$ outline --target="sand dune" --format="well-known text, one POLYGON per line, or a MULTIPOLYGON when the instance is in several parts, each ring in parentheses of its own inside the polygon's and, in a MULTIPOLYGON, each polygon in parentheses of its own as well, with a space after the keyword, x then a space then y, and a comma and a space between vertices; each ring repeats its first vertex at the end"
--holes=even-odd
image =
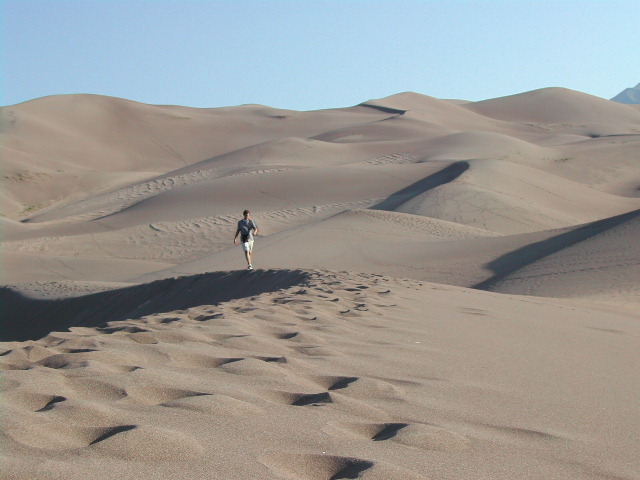
POLYGON ((548 88, 500 98, 465 104, 461 107, 488 117, 511 122, 530 122, 544 125, 557 131, 567 131, 580 132, 588 136, 597 136, 630 133, 637 133, 640 126, 640 116, 638 112, 623 105, 579 92, 561 88, 548 88))
POLYGON ((640 475, 637 449, 640 377, 633 367, 639 358, 640 115, 639 109, 565 89, 551 88, 478 102, 444 100, 409 92, 340 109, 298 112, 257 105, 210 109, 149 105, 91 94, 50 97, 2 108, 2 183, 0 319, 3 478, 83 479, 87 478, 318 479, 637 479, 640 475), (248 207, 260 228, 251 272, 233 238, 240 212, 248 207))
POLYGON ((635 197, 640 196, 640 181, 640 166, 635 160, 640 149, 640 135, 623 135, 619 136, 590 139, 573 145, 566 145, 565 152, 555 160, 539 167, 550 172, 616 195, 635 197))
MULTIPOLYGON (((637 233, 634 229, 635 211, 607 219, 567 228, 504 236, 482 229, 415 215, 371 210, 355 210, 331 217, 321 222, 303 225, 257 240, 256 262, 269 269, 277 267, 361 271, 373 274, 384 271, 399 277, 409 277, 446 284, 478 288, 507 293, 528 294, 552 297, 597 298, 632 305, 636 303, 637 285, 637 233)), ((142 282, 183 275, 192 275, 204 272, 242 268, 243 260, 235 248, 222 245, 220 250, 168 268, 136 277, 132 276, 126 281, 142 282)))
MULTIPOLYGON (((144 316, 133 320, 113 321, 101 327, 79 326, 66 333, 52 333, 37 341, 4 343, 0 362, 6 370, 4 389, 6 416, 3 440, 9 459, 3 466, 6 478, 109 476, 115 467, 123 478, 153 478, 185 475, 200 478, 274 478, 430 478, 473 477, 515 478, 533 474, 539 478, 633 478, 635 449, 628 439, 639 434, 636 423, 621 420, 637 414, 638 377, 630 378, 625 366, 638 360, 638 319, 525 297, 500 295, 371 275, 261 271, 230 274, 236 288, 227 302, 211 306, 227 288, 219 275, 150 284, 124 295, 122 303, 149 299, 144 316), (163 308, 179 305, 188 282, 196 288, 195 305, 186 309, 163 313, 163 308)), ((92 304, 89 297, 68 302, 92 304)))
POLYGON ((71 194, 87 195, 97 190, 106 190, 132 182, 132 173, 138 172, 141 178, 150 178, 198 161, 262 142, 287 136, 312 136, 337 127, 385 118, 390 115, 367 108, 349 108, 338 111, 295 112, 254 105, 216 109, 199 109, 183 107, 146 105, 131 101, 94 95, 66 95, 47 97, 3 108, 1 115, 5 189, 14 206, 6 212, 12 215, 19 213, 18 206, 23 205, 22 214, 58 202, 71 194))
MULTIPOLYGON (((535 251, 542 258, 488 281, 483 287, 499 292, 544 296, 592 297, 603 301, 619 299, 637 303, 640 298, 640 267, 640 257, 636 246, 640 233, 640 210, 632 212, 591 224, 558 236, 542 244, 525 247, 535 251)), ((503 258, 501 262, 514 264, 503 258)))
POLYGON ((53 331, 57 331, 79 326, 98 326, 108 322, 134 318, 161 311, 180 310, 203 304, 205 300, 211 303, 217 303, 231 299, 249 296, 265 292, 264 288, 277 290, 301 282, 307 274, 303 272, 274 272, 266 271, 239 281, 241 277, 246 276, 246 272, 202 275, 190 278, 170 279, 146 285, 136 285, 63 300, 57 299, 37 299, 6 288, 1 292, 3 305, 7 306, 0 318, 2 325, 2 340, 17 339, 38 339, 53 331), (230 284, 235 284, 237 288, 229 288, 230 284), (10 312, 20 312, 19 316, 10 312))
POLYGON ((438 173, 415 185, 415 190, 408 190, 396 199, 392 198, 376 206, 381 209, 391 209, 402 212, 442 219, 506 234, 521 233, 563 227, 610 216, 630 210, 638 206, 636 199, 626 199, 609 195, 557 177, 516 164, 489 160, 460 162, 448 170, 458 173, 454 178, 447 177, 443 182, 442 173, 438 173))
POLYGON ((517 158, 521 162, 526 160, 531 163, 536 159, 553 158, 556 154, 553 150, 535 145, 525 141, 506 135, 488 132, 465 131, 442 136, 434 139, 425 146, 426 155, 424 160, 459 160, 482 159, 500 159, 517 158))
POLYGON ((408 117, 444 126, 450 129, 459 130, 494 130, 509 128, 509 125, 493 119, 487 118, 461 106, 447 101, 411 92, 406 92, 381 99, 371 100, 363 103, 362 105, 404 115, 408 117))
MULTIPOLYGON (((354 210, 335 215, 323 221, 300 225, 256 240, 260 253, 256 253, 256 264, 271 268, 299 266, 307 269, 354 270, 374 273, 385 271, 401 277, 428 278, 444 281, 438 274, 440 269, 448 282, 460 285, 470 285, 480 281, 477 272, 485 261, 506 252, 504 248, 511 248, 511 244, 497 246, 488 253, 484 251, 480 260, 462 259, 464 266, 462 271, 452 265, 453 256, 462 256, 477 239, 495 237, 495 233, 446 221, 400 213, 371 210, 354 210), (432 258, 444 254, 443 250, 454 253, 446 260, 449 267, 440 264, 433 270, 432 258), (462 251, 456 249, 453 245, 460 245, 462 251)), ((238 251, 227 243, 220 251, 202 256, 167 269, 128 279, 135 282, 211 271, 243 268, 243 261, 238 251)))

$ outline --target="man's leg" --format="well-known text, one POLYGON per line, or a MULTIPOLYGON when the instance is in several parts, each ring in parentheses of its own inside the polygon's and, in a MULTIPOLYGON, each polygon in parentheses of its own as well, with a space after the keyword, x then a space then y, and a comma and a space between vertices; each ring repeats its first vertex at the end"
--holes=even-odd
POLYGON ((245 253, 245 257, 247 262, 247 265, 250 266, 252 265, 252 252, 253 242, 250 241, 243 244, 243 248, 245 253))

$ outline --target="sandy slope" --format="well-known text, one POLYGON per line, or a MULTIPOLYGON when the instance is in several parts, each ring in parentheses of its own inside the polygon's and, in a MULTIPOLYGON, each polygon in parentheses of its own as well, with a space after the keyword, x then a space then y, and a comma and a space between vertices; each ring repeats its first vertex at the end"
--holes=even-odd
POLYGON ((630 209, 639 204, 636 200, 614 197, 569 181, 519 165, 492 160, 460 162, 450 167, 451 174, 443 180, 441 171, 427 180, 418 188, 407 193, 407 201, 400 198, 381 203, 375 207, 446 220, 507 234, 556 228, 602 218, 630 209))
POLYGON ((629 133, 637 133, 640 126, 640 114, 635 110, 624 105, 588 95, 583 93, 561 88, 548 88, 520 94, 477 102, 464 104, 462 107, 491 118, 512 122, 528 122, 544 125, 562 131, 572 130, 583 135, 594 136, 629 133))
POLYGON ((389 114, 363 107, 323 112, 295 112, 254 105, 216 109, 199 109, 175 106, 153 106, 116 98, 93 95, 67 95, 43 98, 3 108, 1 113, 3 172, 3 213, 13 216, 66 200, 70 194, 85 196, 89 193, 131 183, 136 177, 131 174, 138 171, 138 178, 149 178, 207 158, 284 136, 313 136, 336 127, 388 118, 389 114))
POLYGON ((448 101, 408 92, 342 109, 299 113, 255 105, 214 109, 145 105, 125 100, 88 95, 50 97, 2 108, 1 329, 3 478, 118 478, 321 479, 637 479, 640 475, 637 453, 638 418, 638 342, 640 167, 640 110, 566 89, 551 88, 480 102, 448 101), (259 226, 253 272, 246 272, 241 250, 231 242, 242 209, 250 208, 259 226))
MULTIPOLYGON (((592 224, 557 236, 544 244, 534 246, 539 258, 511 271, 502 273, 482 286, 498 292, 546 296, 592 297, 604 301, 626 300, 637 304, 640 300, 640 253, 636 247, 640 234, 640 210, 635 211, 592 224)), ((516 262, 508 262, 507 257, 498 261, 515 266, 516 262)), ((531 245, 524 249, 534 250, 531 245)))
MULTIPOLYGON (((545 299, 501 295, 370 275, 283 271, 257 271, 193 277, 170 283, 161 282, 121 295, 120 309, 128 299, 152 300, 134 313, 146 315, 136 320, 114 321, 102 327, 79 326, 66 333, 53 333, 36 342, 5 343, 0 361, 7 369, 4 382, 6 418, 3 436, 5 478, 111 478, 117 470, 119 478, 285 478, 308 479, 349 478, 390 479, 423 478, 591 478, 633 478, 638 472, 636 445, 630 439, 640 435, 637 422, 627 421, 640 413, 635 398, 640 378, 626 367, 638 361, 639 318, 589 310, 545 299), (220 294, 241 297, 213 307, 220 294), (183 294, 190 284, 194 297, 183 294)), ((68 319, 96 301, 87 296, 66 307, 68 319)), ((85 315, 78 325, 94 325, 96 321, 85 315)))

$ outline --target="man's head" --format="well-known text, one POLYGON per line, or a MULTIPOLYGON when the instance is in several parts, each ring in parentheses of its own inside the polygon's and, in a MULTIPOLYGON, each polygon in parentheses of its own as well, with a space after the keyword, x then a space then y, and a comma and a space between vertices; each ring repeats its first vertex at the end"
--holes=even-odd
POLYGON ((248 219, 250 215, 250 211, 248 210, 244 210, 243 213, 244 218, 247 219, 248 219))

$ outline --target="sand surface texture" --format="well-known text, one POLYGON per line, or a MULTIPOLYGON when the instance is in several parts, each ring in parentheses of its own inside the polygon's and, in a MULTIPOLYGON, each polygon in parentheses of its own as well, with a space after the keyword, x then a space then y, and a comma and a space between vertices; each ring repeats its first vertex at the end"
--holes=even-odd
POLYGON ((568 90, 551 88, 480 102, 448 101, 408 92, 342 109, 302 112, 252 105, 214 109, 146 105, 126 100, 92 95, 55 96, 1 108, 2 179, 0 331, 3 479, 344 479, 580 479, 637 480, 640 476, 640 296, 640 109, 568 90), (232 234, 246 207, 258 225, 253 272, 249 271, 232 234))

